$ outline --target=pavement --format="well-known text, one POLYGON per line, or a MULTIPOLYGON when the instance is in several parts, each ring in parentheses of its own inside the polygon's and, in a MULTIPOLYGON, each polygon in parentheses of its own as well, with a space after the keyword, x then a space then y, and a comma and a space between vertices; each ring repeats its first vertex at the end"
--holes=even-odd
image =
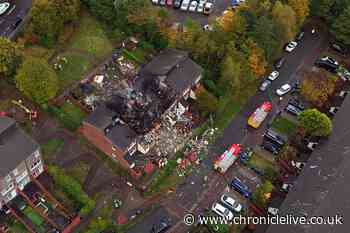
MULTIPOLYGON (((175 216, 179 219, 187 213, 192 213, 197 214, 211 206, 214 201, 218 200, 222 193, 228 192, 247 206, 247 201, 239 194, 229 189, 229 184, 234 176, 239 177, 253 192, 261 183, 261 179, 251 170, 238 164, 234 165, 225 175, 218 175, 212 168, 212 162, 215 157, 220 154, 233 143, 238 143, 249 146, 257 144, 262 141, 262 135, 264 130, 276 113, 284 104, 278 104, 278 98, 273 92, 284 83, 292 83, 299 79, 301 70, 312 70, 313 63, 328 46, 328 36, 323 37, 312 35, 306 26, 306 31, 305 36, 297 48, 291 53, 284 53, 283 55, 286 59, 284 66, 279 70, 280 74, 279 78, 273 82, 270 88, 270 93, 266 92, 263 93, 259 92, 254 96, 250 98, 248 102, 236 116, 225 130, 223 134, 211 148, 208 156, 194 172, 186 178, 185 182, 177 187, 176 192, 162 202, 162 206, 167 209, 170 216, 175 216), (273 112, 258 130, 246 129, 247 119, 252 112, 265 101, 269 101, 272 97, 273 107, 273 112)), ((180 221, 169 230, 169 233, 179 233, 186 232, 190 229, 180 221)), ((277 198, 273 201, 277 206, 282 203, 283 198, 277 198)), ((145 220, 140 223, 146 227, 152 223, 145 220)), ((148 231, 139 231, 141 233, 148 231)), ((131 233, 135 231, 128 231, 131 233)))
MULTIPOLYGON (((27 15, 30 9, 32 4, 32 0, 9 0, 5 2, 10 2, 11 4, 10 8, 2 15, 0 17, 0 36, 6 37, 12 39, 20 28, 22 24, 22 23, 16 27, 16 26, 13 25, 18 21, 18 17, 19 17, 23 20, 27 15)), ((6 1, 2 0, 0 2, 4 2, 6 1)))

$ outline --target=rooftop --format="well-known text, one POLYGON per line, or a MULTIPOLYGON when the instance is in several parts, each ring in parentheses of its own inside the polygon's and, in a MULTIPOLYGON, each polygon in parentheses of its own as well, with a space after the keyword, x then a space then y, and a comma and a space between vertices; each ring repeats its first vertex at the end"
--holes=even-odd
POLYGON ((22 130, 18 126, 14 120, 10 118, 6 117, 0 117, 0 154, 1 158, 0 163, 0 176, 2 177, 7 175, 11 171, 16 168, 19 164, 27 158, 39 148, 39 145, 22 130))
POLYGON ((279 210, 281 215, 290 214, 298 216, 330 216, 341 215, 345 221, 343 225, 271 225, 266 232, 269 233, 296 233, 343 233, 349 231, 350 222, 346 220, 350 219, 350 188, 349 184, 350 176, 350 126, 349 122, 350 110, 350 99, 349 97, 344 100, 341 108, 334 118, 332 135, 313 152, 308 162, 279 210))

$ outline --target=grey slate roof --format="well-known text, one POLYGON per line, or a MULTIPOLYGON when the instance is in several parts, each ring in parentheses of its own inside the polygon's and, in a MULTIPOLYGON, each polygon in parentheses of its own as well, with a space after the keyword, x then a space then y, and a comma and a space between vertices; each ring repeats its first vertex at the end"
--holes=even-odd
POLYGON ((159 76, 166 76, 165 82, 179 94, 182 94, 184 90, 192 86, 203 71, 201 67, 189 58, 188 54, 189 53, 174 49, 166 49, 150 61, 140 72, 140 79, 146 79, 152 76, 156 78, 159 76))
POLYGON ((292 190, 288 195, 281 207, 280 212, 282 215, 286 214, 314 216, 334 216, 337 214, 342 215, 344 219, 344 225, 271 225, 266 232, 271 233, 344 233, 349 232, 350 226, 350 184, 349 186, 350 177, 350 98, 347 97, 333 120, 333 132, 329 139, 316 150, 312 154, 302 173, 297 180, 292 190))
POLYGON ((28 135, 21 129, 19 127, 13 119, 6 117, 0 117, 0 177, 4 177, 11 171, 17 167, 20 163, 26 159, 36 151, 40 146, 28 135))
MULTIPOLYGON (((111 127, 109 132, 104 135, 116 146, 123 150, 127 149, 127 148, 135 139, 137 135, 131 128, 126 125, 116 124, 115 126, 111 127)), ((116 114, 112 111, 107 108, 103 105, 101 105, 92 113, 85 119, 86 122, 92 125, 98 129, 103 133, 107 127, 111 125, 112 119, 116 114)))

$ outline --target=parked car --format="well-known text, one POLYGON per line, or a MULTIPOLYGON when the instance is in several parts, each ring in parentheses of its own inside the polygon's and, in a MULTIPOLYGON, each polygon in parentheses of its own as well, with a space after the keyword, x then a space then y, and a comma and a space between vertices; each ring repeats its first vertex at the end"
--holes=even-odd
POLYGON ((203 13, 206 15, 212 14, 211 13, 213 9, 213 3, 209 2, 207 2, 204 4, 204 8, 203 13))
POLYGON ((174 8, 177 9, 181 7, 182 0, 174 0, 173 5, 174 8))
POLYGON ((206 31, 212 31, 213 29, 213 27, 211 25, 207 24, 203 26, 203 30, 206 31))
POLYGON ((9 9, 11 4, 8 2, 3 2, 1 3, 0 4, 0 15, 2 15, 9 9))
POLYGON ((328 112, 329 112, 329 115, 333 116, 331 117, 335 116, 335 114, 339 111, 339 107, 335 107, 334 106, 330 107, 330 108, 328 112))
POLYGON ((324 60, 318 59, 317 61, 316 59, 315 65, 318 67, 323 68, 332 73, 336 73, 337 70, 339 66, 324 60))
POLYGON ((278 78, 279 74, 279 72, 277 71, 272 71, 268 77, 269 80, 272 81, 276 80, 278 78))
POLYGON ((331 46, 332 49, 337 52, 343 55, 344 55, 348 52, 347 51, 342 45, 336 43, 332 43, 331 46))
POLYGON ((248 186, 244 185, 246 184, 243 184, 241 180, 239 180, 236 176, 231 183, 231 187, 239 193, 243 195, 245 197, 249 199, 251 199, 252 195, 251 191, 249 190, 248 186))
POLYGON ((223 194, 220 199, 221 201, 224 205, 225 206, 231 210, 232 210, 238 213, 242 210, 242 206, 239 202, 235 200, 231 197, 225 194, 223 194))
POLYGON ((286 141, 285 140, 284 138, 283 138, 278 134, 274 131, 270 129, 268 129, 264 134, 264 138, 274 142, 279 145, 282 146, 284 146, 286 141))
POLYGON ((329 56, 326 56, 321 58, 322 61, 326 61, 337 66, 340 64, 333 58, 329 56))
POLYGON ((299 171, 301 171, 305 165, 305 163, 304 162, 300 162, 292 160, 291 163, 292 166, 299 171))
POLYGON ((197 12, 202 13, 203 13, 205 2, 206 4, 206 0, 200 0, 197 8, 197 12))
POLYGON ((165 233, 171 226, 169 221, 162 220, 159 224, 155 224, 153 225, 150 233, 165 233))
POLYGON ((295 106, 290 104, 288 104, 285 109, 287 112, 293 115, 298 116, 301 114, 302 110, 301 110, 295 106))
POLYGON ((184 11, 187 11, 190 4, 190 0, 183 0, 181 6, 181 8, 180 9, 184 11))
POLYGON ((166 0, 166 5, 168 6, 172 6, 173 4, 173 0, 166 0))
POLYGON ((272 82, 271 81, 266 79, 267 80, 264 80, 261 84, 259 88, 259 90, 263 92, 266 91, 271 84, 272 82))
POLYGON ((280 69, 284 64, 285 62, 285 58, 281 57, 283 58, 279 58, 275 63, 275 67, 276 69, 280 69))
POLYGON ((290 41, 292 42, 289 42, 285 48, 285 51, 290 52, 291 52, 297 47, 298 43, 294 41, 290 41))
POLYGON ((230 221, 234 218, 233 214, 230 210, 219 203, 218 204, 217 202, 212 205, 212 211, 219 215, 220 216, 230 221))
POLYGON ((290 84, 286 84, 282 85, 278 90, 277 88, 276 93, 278 96, 282 96, 286 94, 291 91, 292 88, 290 84))
POLYGON ((305 33, 303 32, 305 31, 302 31, 298 33, 296 37, 297 42, 298 41, 301 41, 303 38, 305 33))
POLYGON ((276 144, 274 144, 274 143, 270 141, 264 140, 261 146, 264 149, 272 153, 272 154, 277 155, 279 152, 280 151, 280 147, 276 144))
POLYGON ((252 149, 248 147, 249 148, 244 149, 246 150, 241 150, 241 151, 239 155, 240 159, 240 162, 244 164, 248 162, 252 156, 253 155, 253 151, 252 149))
POLYGON ((287 183, 283 183, 280 189, 281 192, 288 193, 292 187, 294 185, 287 183))
POLYGON ((159 3, 159 5, 164 6, 166 5, 166 1, 168 0, 160 0, 159 3))
POLYGON ((305 106, 297 99, 295 98, 291 98, 293 99, 290 99, 288 103, 291 105, 295 106, 296 107, 301 110, 305 110, 305 106))
POLYGON ((196 11, 198 4, 198 2, 197 1, 193 1, 190 3, 189 10, 189 11, 194 12, 196 11))
POLYGON ((269 215, 277 216, 279 211, 279 209, 277 208, 272 207, 268 207, 268 211, 267 211, 269 215))
POLYGON ((152 0, 152 3, 156 5, 160 4, 159 3, 159 0, 152 0))

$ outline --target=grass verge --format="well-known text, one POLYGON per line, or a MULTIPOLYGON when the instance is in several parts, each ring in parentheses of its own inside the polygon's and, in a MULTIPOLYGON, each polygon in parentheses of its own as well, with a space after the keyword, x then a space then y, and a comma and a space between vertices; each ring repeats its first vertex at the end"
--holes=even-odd
POLYGON ((48 160, 62 149, 64 145, 64 141, 61 139, 50 139, 48 142, 42 145, 41 144, 41 149, 43 156, 45 160, 48 160))
POLYGON ((297 124, 287 119, 282 117, 278 117, 272 122, 271 127, 272 128, 278 132, 285 135, 290 136, 294 134, 298 126, 297 124))

